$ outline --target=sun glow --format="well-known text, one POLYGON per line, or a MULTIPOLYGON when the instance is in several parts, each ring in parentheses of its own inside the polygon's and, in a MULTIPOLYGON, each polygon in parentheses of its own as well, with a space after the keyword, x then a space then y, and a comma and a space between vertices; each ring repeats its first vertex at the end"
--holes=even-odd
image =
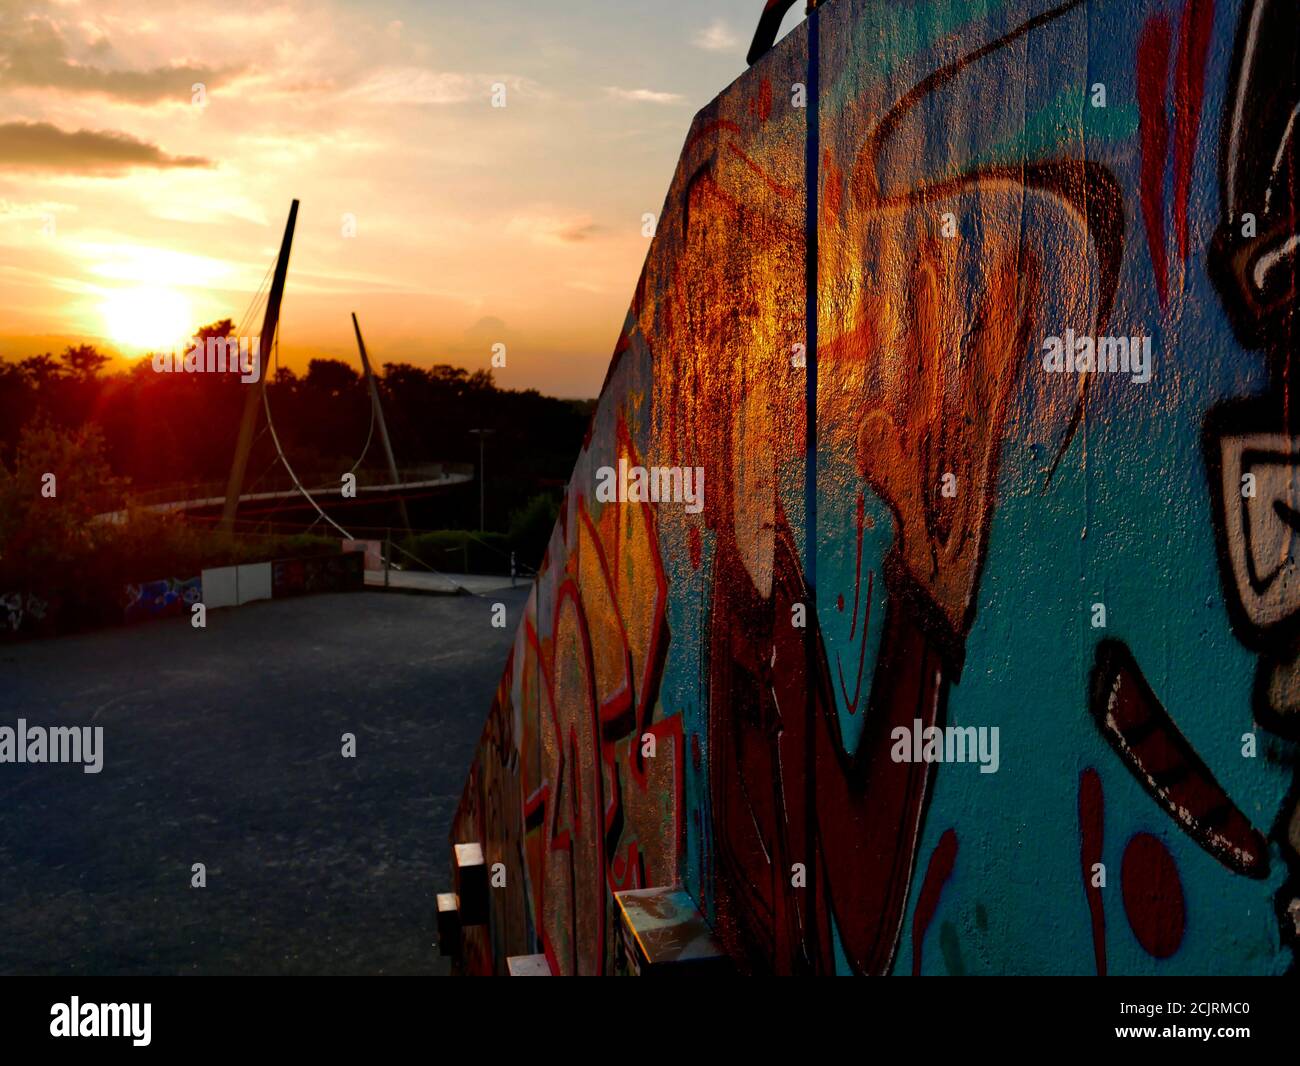
POLYGON ((171 351, 185 346, 194 331, 193 310, 189 299, 173 289, 161 286, 140 286, 110 292, 100 306, 107 334, 115 342, 136 356, 149 351, 171 351))

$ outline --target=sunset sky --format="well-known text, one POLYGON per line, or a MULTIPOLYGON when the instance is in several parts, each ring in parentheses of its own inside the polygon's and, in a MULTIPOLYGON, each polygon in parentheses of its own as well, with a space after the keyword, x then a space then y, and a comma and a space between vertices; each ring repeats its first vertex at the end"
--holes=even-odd
POLYGON ((84 340, 131 358, 148 346, 180 347, 194 327, 225 316, 238 321, 276 253, 291 198, 302 200, 282 319, 281 359, 299 370, 313 354, 357 360, 348 312, 357 311, 374 361, 449 362, 475 369, 488 366, 494 342, 508 346, 508 367, 495 373, 499 384, 566 396, 593 396, 599 388, 647 247, 640 216, 658 211, 693 113, 740 73, 762 0, 431 0, 420 2, 193 3, 150 0, 0 0, 0 357, 16 359, 84 340), (491 107, 491 86, 507 85, 506 108, 491 107), (343 236, 346 214, 356 217, 356 236, 343 236), (195 103, 194 83, 203 83, 206 102, 195 103))

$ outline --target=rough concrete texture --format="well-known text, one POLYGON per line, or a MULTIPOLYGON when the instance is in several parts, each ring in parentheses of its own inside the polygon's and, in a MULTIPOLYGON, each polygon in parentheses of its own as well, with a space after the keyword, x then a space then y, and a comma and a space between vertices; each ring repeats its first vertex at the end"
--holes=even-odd
POLYGON ((694 118, 543 570, 521 623, 457 815, 453 839, 478 841, 506 875, 488 926, 466 934, 463 970, 504 973, 506 956, 544 953, 556 974, 611 972, 619 945, 616 891, 682 884, 742 970, 823 973, 1279 973, 1292 965, 1296 719, 1300 718, 1300 596, 1291 543, 1300 525, 1300 411, 1295 342, 1297 7, 1277 0, 904 0, 830 0, 694 118), (644 499, 620 465, 704 472, 704 507, 644 499))

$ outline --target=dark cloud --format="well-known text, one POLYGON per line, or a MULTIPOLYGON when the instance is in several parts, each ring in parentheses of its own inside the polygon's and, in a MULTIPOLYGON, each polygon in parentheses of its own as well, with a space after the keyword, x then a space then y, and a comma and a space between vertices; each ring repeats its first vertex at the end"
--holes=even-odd
MULTIPOLYGON (((143 70, 119 70, 78 63, 69 58, 67 44, 56 27, 37 17, 16 25, 0 25, 0 86, 42 88, 72 93, 101 95, 136 104, 147 104, 167 99, 189 102, 194 83, 202 83, 210 89, 226 81, 239 72, 239 68, 215 68, 186 64, 143 70)), ((107 42, 102 39, 91 50, 100 53, 112 52, 107 42)))
POLYGON ((483 316, 466 331, 466 336, 480 336, 486 334, 497 335, 506 330, 506 322, 497 316, 483 316))
POLYGON ((199 167, 212 165, 209 160, 199 157, 181 157, 169 155, 156 146, 121 132, 83 130, 68 132, 44 122, 0 122, 0 169, 41 169, 90 174, 118 172, 137 167, 160 168, 199 167))
POLYGON ((596 236, 602 232, 602 227, 594 223, 576 223, 556 230, 554 236, 559 240, 570 243, 582 242, 596 236))

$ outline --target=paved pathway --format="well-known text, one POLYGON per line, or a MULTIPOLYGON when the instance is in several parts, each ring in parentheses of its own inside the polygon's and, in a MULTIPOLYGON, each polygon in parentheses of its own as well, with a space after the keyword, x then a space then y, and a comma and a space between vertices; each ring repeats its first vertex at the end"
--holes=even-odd
MULTIPOLYGON (((388 573, 388 588, 404 592, 422 592, 452 594, 470 593, 484 595, 504 589, 521 588, 527 589, 531 580, 522 576, 513 580, 507 576, 437 573, 415 569, 401 571, 394 569, 388 573)), ((366 570, 365 583, 367 587, 385 587, 384 571, 366 570)))
POLYGON ((368 592, 271 601, 209 613, 207 630, 193 630, 185 619, 0 648, 0 724, 104 726, 104 768, 97 776, 72 765, 0 765, 0 973, 432 973, 446 970, 434 949, 434 890, 446 884, 448 826, 528 588, 493 593, 511 612, 506 630, 490 627, 491 603, 475 597, 410 596, 368 592), (207 866, 207 888, 190 888, 191 863, 207 866), (342 733, 356 734, 358 758, 341 758, 342 733))

